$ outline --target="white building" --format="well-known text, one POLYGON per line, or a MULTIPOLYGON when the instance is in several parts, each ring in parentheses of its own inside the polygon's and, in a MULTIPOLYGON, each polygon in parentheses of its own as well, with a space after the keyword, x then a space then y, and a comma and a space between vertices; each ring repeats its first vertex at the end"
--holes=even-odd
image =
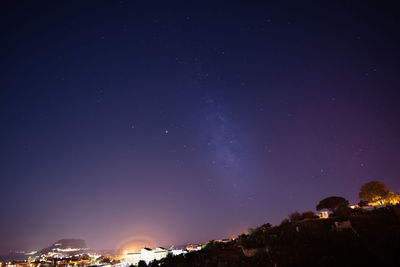
POLYGON ((130 264, 137 265, 138 263, 141 259, 141 254, 140 252, 138 253, 127 253, 126 256, 126 261, 130 264))
POLYGON ((130 264, 137 265, 141 260, 145 261, 148 265, 151 261, 156 260, 160 260, 166 257, 170 252, 174 255, 179 255, 185 253, 186 253, 186 251, 180 250, 169 250, 159 247, 153 250, 148 248, 145 248, 141 249, 141 252, 131 253, 127 253, 126 256, 126 261, 130 264))

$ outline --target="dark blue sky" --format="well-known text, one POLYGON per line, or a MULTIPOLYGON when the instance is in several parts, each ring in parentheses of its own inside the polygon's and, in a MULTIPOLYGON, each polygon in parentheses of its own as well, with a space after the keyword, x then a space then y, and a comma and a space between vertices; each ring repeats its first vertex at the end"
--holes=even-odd
POLYGON ((1 1, 0 84, 0 200, 0 252, 4 254, 10 249, 41 248, 61 238, 85 238, 91 248, 114 248, 133 238, 146 238, 157 244, 179 244, 234 236, 247 229, 268 222, 277 224, 292 211, 313 210, 321 198, 333 195, 345 196, 352 203, 358 202, 358 191, 362 184, 374 179, 382 180, 395 192, 400 191, 400 129, 399 122, 400 70, 399 9, 389 1, 321 1, 317 4, 296 1, 256 2, 245 1, 232 3, 215 1, 197 3, 141 1, 34 1, 8 1, 1 1))

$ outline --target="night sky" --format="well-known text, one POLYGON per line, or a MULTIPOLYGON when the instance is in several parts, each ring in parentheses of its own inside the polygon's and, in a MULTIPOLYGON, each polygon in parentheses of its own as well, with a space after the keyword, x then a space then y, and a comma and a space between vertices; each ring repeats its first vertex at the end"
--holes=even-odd
POLYGON ((267 222, 277 224, 292 211, 314 210, 319 200, 332 195, 340 195, 357 204, 361 185, 375 179, 385 182, 395 192, 400 191, 400 9, 389 1, 317 1, 307 4, 303 1, 249 2, 231 2, 115 1, 5 1, 0 2, 0 163, 0 256, 12 249, 42 248, 62 238, 84 238, 93 249, 117 248, 126 241, 137 238, 147 239, 158 245, 176 245, 230 237, 267 222))

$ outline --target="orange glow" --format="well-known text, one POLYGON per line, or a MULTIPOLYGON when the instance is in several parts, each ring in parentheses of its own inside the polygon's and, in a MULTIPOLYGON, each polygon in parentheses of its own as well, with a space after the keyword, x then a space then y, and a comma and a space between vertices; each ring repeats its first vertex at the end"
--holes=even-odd
POLYGON ((144 238, 136 238, 138 239, 133 239, 126 242, 121 245, 119 249, 124 254, 126 255, 128 253, 140 252, 142 248, 146 248, 144 247, 150 248, 154 248, 154 242, 151 241, 151 240, 144 238))

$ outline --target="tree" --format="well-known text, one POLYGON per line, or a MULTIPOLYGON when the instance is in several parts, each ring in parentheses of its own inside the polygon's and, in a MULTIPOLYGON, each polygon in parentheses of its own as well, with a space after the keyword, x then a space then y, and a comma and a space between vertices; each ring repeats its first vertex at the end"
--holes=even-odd
POLYGON ((289 214, 288 218, 289 216, 290 222, 292 222, 299 221, 303 219, 301 215, 298 211, 294 211, 296 212, 291 212, 293 213, 289 214))
POLYGON ((342 217, 346 217, 350 215, 351 213, 351 209, 344 203, 343 203, 339 205, 336 209, 334 213, 335 216, 342 217))
POLYGON ((263 232, 263 233, 265 232, 273 226, 269 223, 265 223, 267 224, 264 224, 254 229, 255 228, 248 228, 248 234, 251 235, 255 234, 259 232, 263 232))
POLYGON ((255 233, 257 229, 256 229, 249 227, 248 230, 248 234, 251 235, 255 233))
POLYGON ((302 216, 303 219, 315 219, 319 217, 312 211, 305 211, 307 212, 303 212, 301 216, 302 216))
POLYGON ((386 203, 392 205, 396 205, 400 203, 400 196, 399 194, 395 195, 393 191, 389 190, 388 195, 385 200, 386 203))
POLYGON ((338 207, 342 205, 346 205, 346 206, 350 203, 345 198, 337 196, 331 196, 320 201, 316 208, 319 211, 323 209, 327 209, 334 213, 338 207))
POLYGON ((377 203, 382 204, 384 203, 384 199, 389 195, 391 191, 386 189, 386 184, 380 181, 372 181, 363 185, 360 190, 359 195, 360 200, 362 200, 370 202, 379 202, 377 203))
POLYGON ((281 221, 280 226, 282 226, 290 224, 289 220, 286 218, 285 218, 281 221))
POLYGON ((145 261, 141 260, 138 262, 138 267, 147 267, 147 265, 145 261))

